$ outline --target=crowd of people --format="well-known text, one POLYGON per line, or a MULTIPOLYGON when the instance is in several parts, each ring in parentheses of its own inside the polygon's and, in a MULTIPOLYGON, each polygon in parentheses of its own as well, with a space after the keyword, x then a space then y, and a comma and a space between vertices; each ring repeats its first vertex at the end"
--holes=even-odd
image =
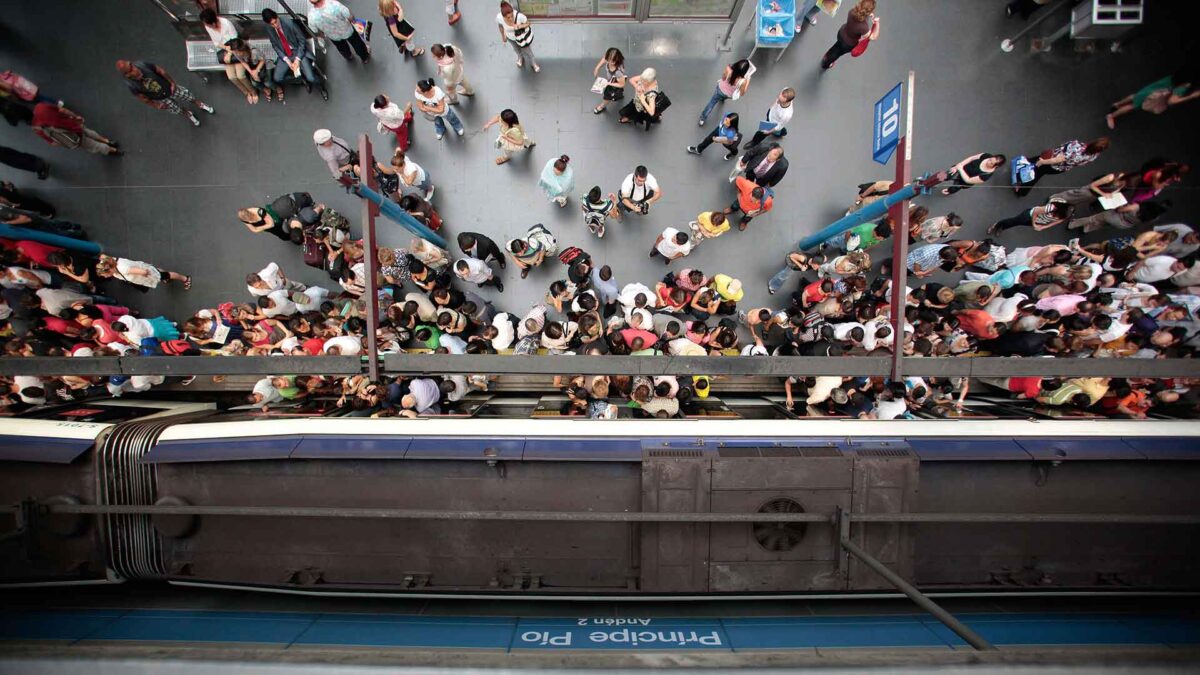
MULTIPOLYGON (((404 106, 381 93, 370 106, 381 132, 393 135, 395 151, 366 166, 352 144, 322 128, 312 134, 317 152, 335 181, 351 189, 370 171, 383 194, 424 227, 453 242, 449 249, 417 236, 405 247, 367 251, 346 218, 302 191, 236 212, 249 233, 269 233, 296 246, 297 259, 271 263, 246 277, 247 296, 199 310, 179 323, 163 317, 145 318, 106 295, 105 284, 124 283, 148 290, 173 283, 189 289, 191 277, 130 258, 87 254, 30 240, 4 240, 3 322, 6 356, 164 354, 365 356, 372 341, 379 353, 737 356, 849 356, 900 351, 907 356, 1020 356, 1174 358, 1191 356, 1200 330, 1200 233, 1170 218, 1169 189, 1190 176, 1187 163, 1153 157, 1135 169, 1090 177, 1084 186, 1051 190, 1038 183, 1089 165, 1109 149, 1112 139, 1074 140, 1030 155, 975 153, 943 171, 942 184, 910 205, 906 232, 888 216, 856 225, 813 248, 790 251, 766 287, 778 306, 747 306, 744 282, 726 270, 701 270, 684 260, 698 246, 771 212, 789 165, 783 144, 797 91, 781 89, 745 147, 736 112, 729 112, 687 152, 699 155, 715 142, 731 163, 729 201, 664 230, 649 244, 648 257, 664 264, 662 277, 617 280, 611 267, 586 250, 604 236, 608 221, 646 216, 668 188, 643 165, 635 166, 615 192, 594 185, 580 195, 569 155, 547 160, 536 185, 553 204, 578 200, 585 227, 560 238, 541 223, 502 245, 483 232, 451 231, 436 209, 434 178, 409 155, 414 109, 430 121, 437 140, 464 128, 453 107, 473 93, 462 51, 450 42, 429 46, 441 82, 422 78, 404 106), (985 240, 958 239, 964 220, 950 209, 966 190, 1003 185, 1018 199, 1046 194, 991 223, 985 240), (553 268, 555 279, 533 306, 501 307, 476 291, 488 286, 502 293, 508 262, 522 281, 535 267, 553 268), (909 239, 903 318, 890 316, 892 261, 878 255, 898 235, 909 239), (1015 247, 1005 241, 1007 231, 1021 228, 1061 233, 1045 245, 1015 247), (325 286, 296 283, 284 271, 303 263, 329 276, 325 286), (953 286, 925 279, 938 271, 962 273, 953 286), (366 319, 370 302, 376 303, 380 326, 371 335, 366 319), (1099 231, 1108 239, 1084 246, 1077 235, 1099 231), (366 296, 371 268, 377 271, 378 296, 366 296)), ((367 377, 271 376, 257 382, 249 399, 261 407, 323 394, 361 415, 435 415, 492 380, 481 374, 368 381, 367 377)), ((970 384, 964 380, 819 377, 786 379, 786 401, 853 416, 887 419, 960 406, 970 384)), ((654 418, 680 415, 711 390, 709 378, 579 376, 559 378, 571 414, 613 418, 618 401, 654 418)), ((1143 417, 1151 407, 1190 400, 1190 381, 1007 378, 988 385, 1050 405, 1095 406, 1112 414, 1143 417)), ((633 91, 620 122, 660 123, 669 104, 653 67, 627 78, 621 50, 610 47, 594 68, 597 116, 633 91)), ((8 378, 8 404, 147 390, 162 377, 8 378)), ((116 65, 139 100, 200 122, 183 104, 213 112, 152 63, 121 61, 116 65)), ((84 241, 84 228, 58 218, 52 206, 4 183, 0 198, 0 222, 84 241)), ((348 59, 371 60, 351 13, 336 0, 311 0, 309 23, 348 59)), ((880 35, 874 0, 854 4, 821 68, 880 35)), ((235 57, 225 71, 251 104, 284 96, 262 58, 235 57)), ((705 128, 716 107, 749 94, 755 67, 742 59, 725 66, 697 120, 705 128)), ((538 70, 529 19, 505 1, 496 17, 500 37, 515 50, 517 66, 538 70)), ((483 127, 498 127, 496 164, 535 146, 514 110, 504 109, 483 127)), ((404 59, 424 55, 398 1, 381 0, 379 12, 404 59)), ((298 46, 268 9, 262 18, 277 29, 277 65, 303 76, 298 46)), ((885 180, 861 184, 848 214, 888 195, 893 183, 885 180)), ((1166 82, 1173 105, 1189 96, 1196 71, 1184 66, 1166 82)), ((214 13, 203 17, 214 40, 236 52, 238 39, 214 13)), ((37 99, 35 110, 69 114, 60 102, 37 99)), ((81 144, 116 143, 79 131, 81 144)), ((446 4, 450 26, 462 17, 455 2, 446 4)))

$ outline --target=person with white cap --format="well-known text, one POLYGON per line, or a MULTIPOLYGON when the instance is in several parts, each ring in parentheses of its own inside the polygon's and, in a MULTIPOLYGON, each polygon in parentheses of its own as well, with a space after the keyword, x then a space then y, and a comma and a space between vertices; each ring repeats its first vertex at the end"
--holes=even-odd
POLYGON ((329 129, 317 129, 313 134, 313 140, 317 147, 317 152, 326 164, 335 180, 339 180, 348 174, 353 175, 356 180, 360 170, 358 163, 357 153, 351 150, 348 143, 344 140, 333 135, 329 129))

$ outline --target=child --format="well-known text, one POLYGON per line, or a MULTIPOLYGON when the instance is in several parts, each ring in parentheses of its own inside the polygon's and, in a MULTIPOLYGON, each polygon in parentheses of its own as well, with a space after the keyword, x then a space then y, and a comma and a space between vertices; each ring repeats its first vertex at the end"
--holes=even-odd
POLYGON ((584 214, 584 220, 590 232, 601 238, 604 236, 606 219, 610 216, 620 219, 620 214, 616 207, 617 202, 616 195, 610 192, 606 197, 602 197, 602 192, 600 186, 594 186, 580 201, 582 210, 584 214))

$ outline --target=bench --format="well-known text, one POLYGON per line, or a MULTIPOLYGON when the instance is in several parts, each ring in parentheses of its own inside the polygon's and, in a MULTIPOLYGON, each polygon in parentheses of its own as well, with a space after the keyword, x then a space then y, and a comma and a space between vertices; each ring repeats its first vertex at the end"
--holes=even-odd
MULTIPOLYGON (((225 65, 219 62, 217 56, 217 48, 207 39, 201 40, 197 39, 185 41, 187 53, 187 70, 199 73, 207 83, 207 72, 223 71, 225 65)), ((258 49, 268 61, 273 62, 275 54, 274 49, 267 38, 253 38, 246 41, 251 50, 258 49)), ((316 42, 312 37, 307 40, 311 53, 316 54, 316 42)))

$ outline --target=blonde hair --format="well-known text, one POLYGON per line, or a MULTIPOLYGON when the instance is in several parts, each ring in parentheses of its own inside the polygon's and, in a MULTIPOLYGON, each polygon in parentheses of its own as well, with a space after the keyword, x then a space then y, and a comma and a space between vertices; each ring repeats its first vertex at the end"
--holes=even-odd
POLYGON ((860 0, 851 10, 849 14, 851 19, 857 21, 862 21, 869 17, 875 11, 876 5, 875 0, 860 0))
POLYGON ((384 17, 390 17, 398 13, 395 0, 379 0, 378 3, 380 14, 384 17))

